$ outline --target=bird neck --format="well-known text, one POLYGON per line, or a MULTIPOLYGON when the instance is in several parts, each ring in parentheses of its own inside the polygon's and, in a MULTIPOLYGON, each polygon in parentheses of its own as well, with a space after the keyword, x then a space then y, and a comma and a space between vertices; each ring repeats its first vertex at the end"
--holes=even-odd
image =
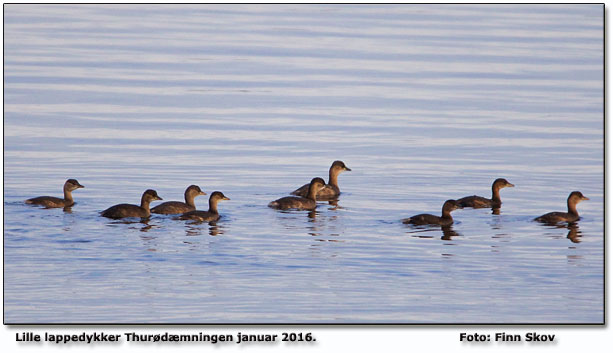
POLYGON ((444 207, 443 206, 442 213, 442 217, 440 218, 451 219, 452 219, 451 212, 451 210, 447 209, 444 207))
POLYGON ((141 202, 140 207, 148 211, 149 211, 150 204, 151 200, 145 195, 141 198, 141 202))
POLYGON ((316 197, 318 190, 315 186, 314 184, 310 184, 309 186, 308 195, 307 193, 307 198, 312 200, 316 201, 316 197))
POLYGON ((329 179, 328 184, 337 188, 338 188, 338 175, 340 174, 340 170, 334 169, 331 168, 329 171, 329 179))
POLYGON ((69 202, 71 203, 73 202, 73 198, 70 190, 66 189, 64 189, 64 200, 69 202))
POLYGON ((195 208, 195 195, 187 192, 185 192, 184 196, 185 202, 187 205, 193 208, 195 208))
POLYGON ((213 198, 209 199, 209 212, 212 213, 218 213, 217 205, 218 201, 217 199, 211 199, 213 198))
POLYGON ((569 199, 567 202, 568 213, 579 216, 578 215, 578 212, 576 208, 576 206, 577 202, 575 202, 569 199))
POLYGON ((500 191, 500 188, 494 185, 492 187, 492 200, 496 202, 501 202, 499 191, 500 191))

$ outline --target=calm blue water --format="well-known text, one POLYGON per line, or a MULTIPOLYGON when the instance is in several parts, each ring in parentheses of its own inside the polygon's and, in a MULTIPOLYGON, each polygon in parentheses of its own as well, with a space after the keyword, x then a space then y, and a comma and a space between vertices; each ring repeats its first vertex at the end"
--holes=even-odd
MULTIPOLYGON (((7 323, 80 322, 237 323, 241 322, 308 323, 601 323, 603 319, 604 200, 603 179, 603 7, 599 5, 208 5, 180 6, 158 5, 4 5, 4 318, 7 323), (138 203, 143 190, 153 188, 166 200, 180 200, 189 184, 198 184, 209 194, 217 189, 232 199, 218 205, 223 218, 215 225, 190 223, 155 214, 147 223, 113 221, 98 216, 98 212, 116 203, 138 203), (353 170, 340 175, 342 195, 337 205, 321 203, 315 213, 274 211, 265 206, 316 176, 326 177, 331 162, 339 158, 353 170), (400 219, 423 212, 439 214, 444 200, 475 194, 489 197, 492 180, 504 176, 517 187, 500 191, 505 205, 497 216, 488 209, 455 211, 453 233, 444 234, 440 228, 418 229, 400 224, 400 219), (565 211, 567 194, 578 189, 591 199, 578 205, 582 219, 576 228, 541 226, 530 219, 549 211, 565 211), (86 187, 73 193, 77 203, 70 212, 25 206, 24 199, 41 195, 59 196, 67 178, 76 178, 86 187)), ((207 209, 207 196, 196 198, 197 207, 207 209)))

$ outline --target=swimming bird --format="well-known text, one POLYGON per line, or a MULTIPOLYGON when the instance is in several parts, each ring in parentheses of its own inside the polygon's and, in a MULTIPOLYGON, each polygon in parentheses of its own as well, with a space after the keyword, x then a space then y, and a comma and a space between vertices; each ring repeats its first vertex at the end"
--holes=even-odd
POLYGON ((438 225, 447 226, 453 224, 453 219, 450 213, 460 207, 456 200, 448 200, 443 204, 442 211, 442 216, 440 217, 430 214, 419 214, 402 220, 403 224, 424 225, 438 225))
POLYGON ((208 211, 201 211, 195 210, 184 213, 178 218, 181 220, 193 220, 203 222, 210 222, 217 221, 220 217, 217 207, 218 202, 222 200, 231 200, 222 193, 223 192, 216 191, 211 194, 209 201, 209 207, 208 211))
POLYGON ((46 208, 53 208, 68 207, 73 206, 75 202, 74 201, 71 192, 79 188, 85 188, 75 179, 68 179, 65 183, 63 187, 64 197, 63 199, 55 197, 49 196, 42 196, 29 199, 24 202, 30 204, 43 206, 46 208))
MULTIPOLYGON (((317 200, 323 201, 327 201, 337 199, 341 192, 338 183, 338 176, 341 172, 348 171, 352 171, 343 162, 338 160, 333 162, 329 170, 329 179, 328 184, 325 184, 325 187, 318 191, 317 196, 317 200)), ((308 197, 309 184, 306 184, 301 187, 291 192, 291 194, 303 197, 308 197)))
POLYGON ((268 205, 269 207, 279 209, 286 210, 290 209, 303 210, 311 210, 315 209, 317 205, 316 200, 316 196, 317 192, 325 186, 325 181, 321 178, 317 177, 312 179, 310 183, 308 192, 307 197, 295 196, 287 196, 271 202, 268 205))
POLYGON ((585 197, 581 192, 577 191, 572 191, 567 199, 567 206, 568 212, 551 212, 543 215, 534 219, 536 221, 544 223, 554 224, 560 222, 575 222, 580 218, 575 205, 584 200, 589 200, 589 198, 585 197))
POLYGON ((512 184, 505 179, 499 178, 493 182, 492 187, 492 198, 490 199, 483 197, 474 195, 461 198, 457 200, 460 206, 461 207, 484 208, 500 208, 502 203, 499 192, 501 188, 510 187, 514 187, 514 184, 512 184))
POLYGON ((196 207, 194 201, 195 197, 206 194, 199 186, 195 185, 190 185, 185 191, 184 196, 185 202, 175 201, 168 201, 158 205, 151 209, 151 213, 164 214, 180 214, 191 211, 196 210, 196 207))
POLYGON ((160 197, 159 197, 156 191, 151 189, 148 189, 142 194, 140 206, 131 204, 121 204, 115 205, 101 212, 101 215, 105 217, 116 219, 128 217, 135 217, 146 218, 150 216, 150 211, 149 206, 152 201, 159 200, 164 200, 160 197))

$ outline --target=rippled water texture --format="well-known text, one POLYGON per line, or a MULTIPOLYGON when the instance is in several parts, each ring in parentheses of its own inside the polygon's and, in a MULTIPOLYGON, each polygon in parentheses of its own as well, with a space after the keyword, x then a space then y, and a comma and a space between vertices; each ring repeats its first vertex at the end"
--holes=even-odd
MULTIPOLYGON (((14 5, 4 5, 4 313, 6 323, 94 322, 225 323, 599 323, 603 322, 603 144, 603 5, 204 5, 182 6, 158 5, 14 5), (116 203, 138 203, 143 190, 153 187, 164 200, 180 200, 189 184, 198 184, 209 194, 218 189, 232 200, 219 203, 222 219, 214 225, 192 223, 155 215, 147 223, 112 221, 97 213, 116 203), (317 176, 326 177, 333 160, 342 160, 353 170, 340 175, 341 198, 335 206, 322 201, 315 213, 271 210, 266 205, 317 176), (489 209, 455 210, 453 229, 408 227, 399 220, 418 213, 439 213, 444 200, 475 194, 489 197, 492 180, 503 176, 516 186, 501 190, 503 206, 498 216, 489 209), (575 227, 542 226, 530 220, 548 211, 565 211, 567 194, 576 189, 591 199, 578 205, 582 218, 575 227), (73 177, 86 187, 73 193, 77 202, 70 212, 26 206, 23 200, 40 195, 61 196, 62 184, 73 177)), ((207 195, 196 199, 197 208, 207 209, 207 195)))

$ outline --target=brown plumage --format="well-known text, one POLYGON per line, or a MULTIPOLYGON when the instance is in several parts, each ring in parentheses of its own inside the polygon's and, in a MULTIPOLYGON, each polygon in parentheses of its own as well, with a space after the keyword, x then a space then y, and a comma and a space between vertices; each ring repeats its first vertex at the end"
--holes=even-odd
POLYGON ((209 201, 209 207, 208 211, 201 211, 195 210, 184 213, 178 218, 181 220, 193 220, 201 222, 210 222, 218 220, 220 217, 217 207, 217 203, 222 200, 230 200, 222 192, 216 191, 211 194, 209 201))
POLYGON ((460 206, 461 207, 484 208, 500 208, 502 204, 499 191, 503 188, 508 187, 514 187, 514 184, 512 184, 505 179, 499 178, 494 181, 492 185, 492 198, 488 199, 484 197, 473 195, 475 196, 468 196, 457 200, 460 206))
POLYGON ((442 216, 440 217, 430 214, 421 214, 410 217, 402 220, 403 224, 424 225, 440 225, 447 226, 453 224, 453 220, 451 216, 451 212, 456 209, 460 208, 458 203, 454 200, 446 200, 442 208, 442 216))
MULTIPOLYGON (((325 184, 324 188, 323 188, 317 192, 316 199, 322 201, 327 201, 336 199, 341 194, 340 189, 338 185, 338 176, 341 172, 346 171, 352 171, 341 161, 334 161, 329 170, 329 179, 328 184, 325 184)), ((306 184, 301 187, 291 192, 291 194, 307 198, 310 184, 306 184)))
POLYGON ((303 210, 311 210, 315 209, 317 205, 316 200, 317 192, 325 186, 325 181, 321 178, 318 177, 313 179, 309 185, 309 189, 307 197, 293 196, 284 197, 277 200, 273 201, 268 204, 269 207, 279 209, 286 210, 290 209, 303 210))
POLYGON ((567 200, 567 206, 568 212, 551 212, 543 215, 534 219, 536 221, 545 223, 554 224, 560 222, 575 222, 580 218, 575 205, 584 200, 589 200, 589 198, 585 197, 581 192, 577 191, 572 191, 567 200))
POLYGON ((85 188, 75 179, 68 179, 65 183, 63 189, 64 195, 63 199, 55 197, 49 196, 42 196, 26 200, 25 203, 43 206, 46 208, 54 208, 69 207, 75 204, 74 203, 71 192, 79 188, 85 188))
POLYGON ((151 210, 152 213, 163 214, 180 214, 197 209, 194 202, 195 197, 202 195, 206 195, 206 193, 202 191, 200 187, 196 185, 190 185, 185 191, 184 196, 185 202, 175 201, 168 201, 154 207, 151 210))
POLYGON ((152 201, 157 200, 162 200, 162 198, 158 196, 156 191, 151 189, 147 189, 143 194, 141 198, 141 202, 140 206, 131 204, 121 204, 115 205, 101 212, 102 216, 115 219, 130 217, 135 217, 146 218, 150 216, 150 211, 149 206, 152 201))

